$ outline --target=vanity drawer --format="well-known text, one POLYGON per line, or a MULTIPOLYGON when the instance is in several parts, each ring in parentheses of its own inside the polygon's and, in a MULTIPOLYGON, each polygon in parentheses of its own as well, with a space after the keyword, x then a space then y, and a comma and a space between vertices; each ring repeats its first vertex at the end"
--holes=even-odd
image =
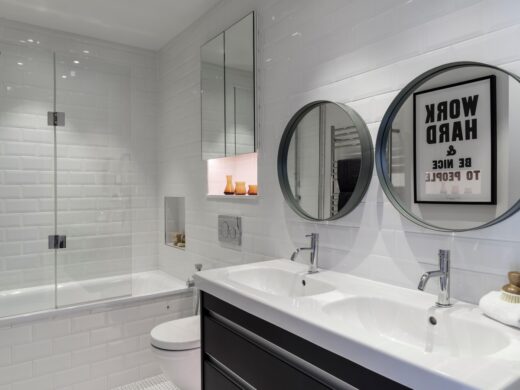
MULTIPOLYGON (((215 319, 205 316, 203 322, 203 336, 205 344, 204 349, 206 354, 226 367, 253 387, 260 390, 265 389, 271 390, 304 389, 321 390, 332 388, 309 376, 266 350, 253 341, 249 340, 215 319)), ((211 388, 205 386, 205 390, 211 388)))
POLYGON ((214 365, 208 361, 204 361, 204 376, 205 390, 241 390, 241 387, 236 384, 231 380, 214 365))

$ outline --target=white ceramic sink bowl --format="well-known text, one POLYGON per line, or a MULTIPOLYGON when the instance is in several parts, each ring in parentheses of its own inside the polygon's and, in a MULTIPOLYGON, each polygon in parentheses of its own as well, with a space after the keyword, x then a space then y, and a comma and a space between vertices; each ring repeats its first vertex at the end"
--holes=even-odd
POLYGON ((249 269, 230 271, 228 275, 228 279, 236 283, 255 290, 277 296, 290 297, 305 297, 324 293, 336 290, 333 285, 317 280, 313 279, 312 276, 302 272, 292 272, 275 268, 259 268, 257 269, 249 269))
POLYGON ((323 311, 333 319, 341 322, 347 327, 355 327, 375 337, 401 345, 411 347, 424 353, 445 356, 469 357, 490 355, 507 347, 510 342, 506 336, 495 328, 463 318, 457 317, 457 309, 442 309, 434 307, 421 307, 382 298, 372 297, 354 297, 344 299, 324 306, 323 311))

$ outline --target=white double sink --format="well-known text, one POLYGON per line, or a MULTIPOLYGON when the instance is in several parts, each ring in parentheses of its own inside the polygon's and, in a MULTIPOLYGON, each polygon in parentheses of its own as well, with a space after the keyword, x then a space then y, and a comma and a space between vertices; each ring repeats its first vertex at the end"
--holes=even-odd
POLYGON ((436 296, 418 291, 401 288, 331 271, 323 271, 309 275, 305 265, 284 260, 275 260, 265 262, 205 271, 195 276, 199 288, 257 316, 309 340, 344 357, 412 388, 429 389, 520 389, 520 331, 500 324, 484 316, 477 307, 458 301, 452 308, 437 308, 434 304, 436 296))

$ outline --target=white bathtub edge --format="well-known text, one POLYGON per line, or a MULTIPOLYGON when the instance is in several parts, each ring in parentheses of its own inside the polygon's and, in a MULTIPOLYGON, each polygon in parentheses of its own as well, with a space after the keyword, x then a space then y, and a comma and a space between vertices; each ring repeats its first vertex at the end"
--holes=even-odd
POLYGON ((170 296, 175 296, 184 294, 188 295, 193 292, 193 288, 187 286, 186 288, 164 291, 145 295, 135 296, 131 295, 99 301, 85 303, 69 306, 57 308, 53 308, 42 311, 21 314, 0 318, 0 328, 12 326, 28 322, 53 319, 83 312, 94 312, 110 310, 115 307, 126 305, 140 304, 144 302, 164 298, 170 296))

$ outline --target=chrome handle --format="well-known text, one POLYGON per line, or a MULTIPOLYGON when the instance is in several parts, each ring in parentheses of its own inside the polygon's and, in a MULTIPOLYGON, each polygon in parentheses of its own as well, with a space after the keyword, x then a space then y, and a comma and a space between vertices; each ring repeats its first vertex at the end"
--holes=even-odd
POLYGON ((66 236, 64 235, 49 235, 48 238, 48 248, 51 249, 65 249, 66 247, 66 236))

